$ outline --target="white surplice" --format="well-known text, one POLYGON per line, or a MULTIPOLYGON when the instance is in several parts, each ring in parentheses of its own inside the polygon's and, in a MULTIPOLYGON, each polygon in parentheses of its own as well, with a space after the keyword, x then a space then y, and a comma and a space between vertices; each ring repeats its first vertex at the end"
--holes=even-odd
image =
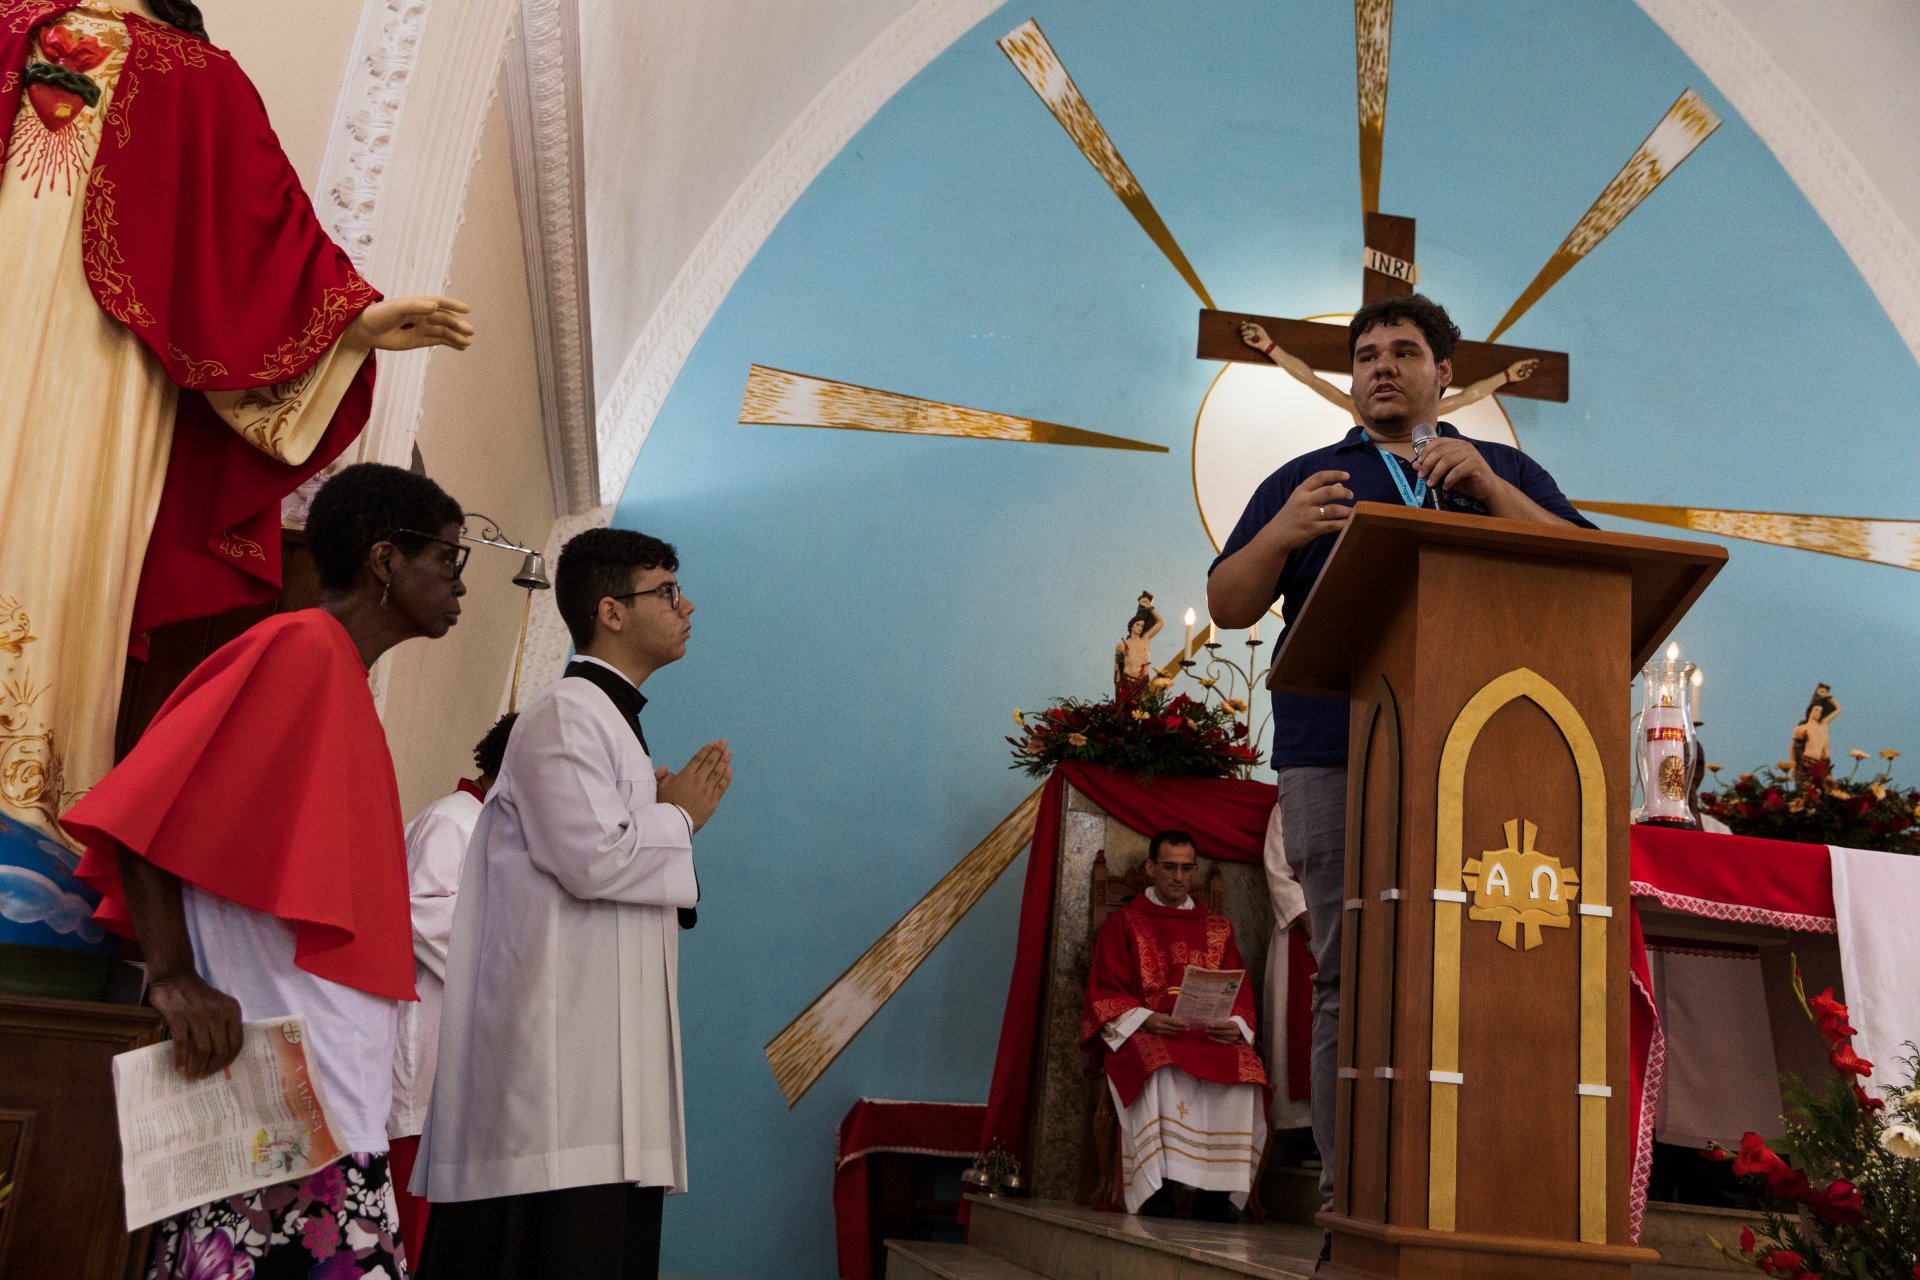
POLYGON ((437 1204, 612 1183, 687 1189, 677 985, 677 908, 695 905, 697 894, 689 821, 679 806, 657 802, 652 762, 609 697, 587 679, 564 678, 531 698, 522 711, 468 850, 458 896, 443 1004, 438 1069, 411 1189, 437 1204))
POLYGON ((467 848, 482 809, 482 799, 464 788, 431 803, 407 825, 405 836, 408 864, 410 909, 418 1000, 401 1005, 393 1067, 393 1104, 387 1127, 388 1137, 396 1139, 422 1133, 436 1068, 442 996, 459 883, 467 848))

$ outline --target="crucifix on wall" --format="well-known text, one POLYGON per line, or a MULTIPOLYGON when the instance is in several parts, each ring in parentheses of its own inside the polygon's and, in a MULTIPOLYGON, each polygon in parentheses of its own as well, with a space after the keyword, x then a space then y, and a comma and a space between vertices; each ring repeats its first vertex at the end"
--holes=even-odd
MULTIPOLYGON (((1316 322, 1208 309, 1201 311, 1197 355, 1201 359, 1265 364, 1270 358, 1243 340, 1242 326, 1257 325, 1291 361, 1274 360, 1296 376, 1303 376, 1293 361, 1309 370, 1342 373, 1352 371, 1345 332, 1337 326, 1316 322)), ((1569 393, 1569 361, 1565 353, 1462 340, 1453 354, 1453 385, 1486 386, 1481 394, 1502 394, 1565 402, 1569 393)), ((1362 302, 1414 292, 1419 276, 1414 257, 1415 219, 1366 211, 1362 302)))

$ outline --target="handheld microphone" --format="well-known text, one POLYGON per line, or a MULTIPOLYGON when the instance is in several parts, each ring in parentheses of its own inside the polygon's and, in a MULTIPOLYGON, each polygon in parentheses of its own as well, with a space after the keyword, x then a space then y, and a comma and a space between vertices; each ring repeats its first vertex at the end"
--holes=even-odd
MULTIPOLYGON (((1483 503, 1464 494, 1458 494, 1435 485, 1430 485, 1425 506, 1430 509, 1453 512, 1462 514, 1487 515, 1491 512, 1483 503)), ((1411 438, 1416 463, 1429 445, 1439 438, 1436 427, 1428 422, 1413 427, 1411 438)))
MULTIPOLYGON (((1414 427, 1411 434, 1411 440, 1415 463, 1418 463, 1424 451, 1435 438, 1437 433, 1433 424, 1421 423, 1414 427)), ((1440 509, 1440 492, 1437 486, 1430 486, 1424 506, 1430 509, 1440 509)))

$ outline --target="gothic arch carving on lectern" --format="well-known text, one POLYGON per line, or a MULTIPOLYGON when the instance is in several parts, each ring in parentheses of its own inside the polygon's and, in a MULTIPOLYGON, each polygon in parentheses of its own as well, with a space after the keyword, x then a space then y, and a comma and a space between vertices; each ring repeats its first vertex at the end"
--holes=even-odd
POLYGON ((1438 772, 1434 906, 1434 977, 1430 1071, 1429 1228, 1455 1230, 1459 1090, 1462 1084, 1459 1051, 1462 926, 1467 898, 1463 886, 1464 800, 1467 769, 1476 740, 1497 712, 1522 697, 1537 705, 1558 728, 1575 762, 1580 789, 1580 987, 1578 1080, 1572 1082, 1578 1094, 1579 1234, 1583 1242, 1606 1242, 1606 1120, 1610 1089, 1607 1077, 1608 925, 1607 777, 1593 735, 1570 700, 1551 681, 1523 666, 1487 682, 1463 707, 1445 739, 1438 772))
MULTIPOLYGON (((1377 676, 1361 718, 1361 729, 1349 757, 1359 766, 1359 781, 1350 818, 1350 847, 1362 855, 1348 862, 1344 897, 1346 909, 1356 916, 1342 932, 1342 973, 1359 975, 1360 917, 1368 909, 1384 911, 1389 951, 1384 965, 1367 973, 1385 985, 1377 998, 1369 994, 1364 1004, 1392 1011, 1396 1006, 1399 895, 1383 895, 1371 903, 1364 899, 1364 887, 1369 878, 1390 888, 1399 884, 1402 798, 1402 741, 1397 699, 1384 673, 1377 676), (1382 845, 1386 865, 1382 876, 1368 876, 1363 866, 1369 798, 1375 785, 1384 787, 1388 796, 1382 845), (1383 775, 1376 779, 1369 766, 1376 731, 1384 737, 1383 775)), ((1362 1002, 1356 1001, 1342 1021, 1337 1052, 1336 1124, 1343 1132, 1352 1133, 1355 1098, 1361 1071, 1357 1058, 1357 1023, 1362 1002)), ((1389 1167, 1393 1089, 1390 1082, 1377 1091, 1378 1118, 1375 1168, 1389 1167)), ((1337 1170, 1334 1210, 1342 1214, 1351 1214, 1353 1159, 1337 1170)), ((1394 1019, 1390 1014, 1384 1021, 1384 1043, 1378 1047, 1376 1069, 1394 1066, 1394 1019)), ((1378 1220, 1387 1220, 1384 1192, 1378 1220)))

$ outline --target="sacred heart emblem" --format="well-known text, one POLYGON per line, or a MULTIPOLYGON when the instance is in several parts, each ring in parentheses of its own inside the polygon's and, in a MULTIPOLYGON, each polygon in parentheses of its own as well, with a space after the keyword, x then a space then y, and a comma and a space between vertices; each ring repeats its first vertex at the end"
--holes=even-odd
POLYGON ((81 95, 71 89, 50 83, 41 82, 28 85, 26 92, 30 103, 48 132, 57 132, 71 124, 78 118, 86 104, 81 95))
POLYGON ((1542 944, 1541 928, 1570 928, 1571 903, 1579 891, 1578 871, 1564 866, 1556 857, 1535 850, 1536 824, 1515 819, 1504 824, 1508 847, 1483 853, 1481 857, 1465 863, 1461 878, 1474 893, 1468 915, 1471 920, 1495 921, 1500 925, 1498 940, 1509 948, 1522 949, 1516 932, 1524 928, 1524 949, 1531 950, 1542 944))

